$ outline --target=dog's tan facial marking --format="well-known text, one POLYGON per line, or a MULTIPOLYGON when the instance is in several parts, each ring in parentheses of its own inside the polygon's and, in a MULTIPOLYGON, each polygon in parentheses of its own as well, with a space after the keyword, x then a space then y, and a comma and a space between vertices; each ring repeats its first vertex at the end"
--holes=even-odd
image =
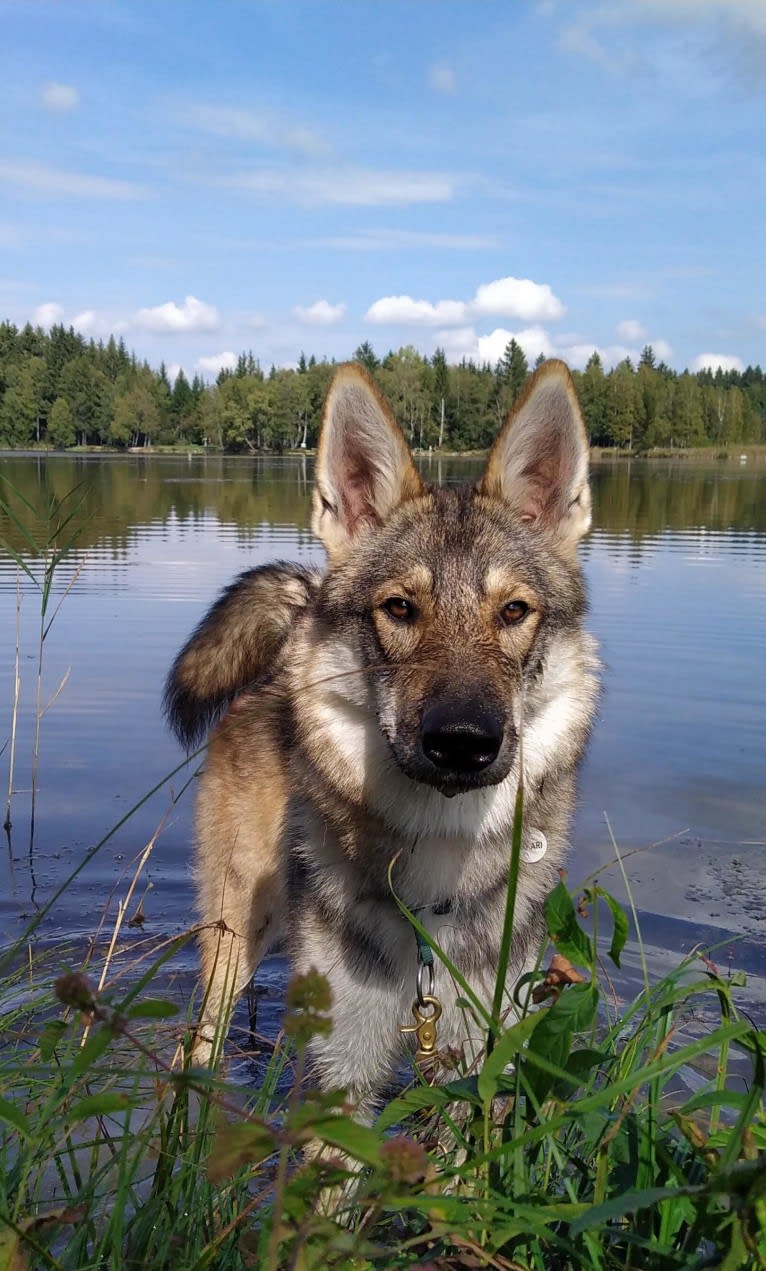
POLYGON ((424 567, 417 567, 405 575, 393 577, 377 588, 372 598, 374 610, 381 610, 396 621, 409 621, 422 614, 430 611, 433 588, 433 580, 430 570, 424 567))
POLYGON ((531 647, 542 617, 542 607, 540 599, 532 587, 527 583, 518 579, 512 572, 495 567, 487 570, 483 585, 483 611, 485 622, 498 632, 504 646, 513 641, 513 653, 523 658, 531 647))
POLYGON ((417 565, 405 574, 389 579, 377 589, 373 597, 373 620, 382 647, 393 660, 400 660, 412 654, 419 643, 423 632, 427 628, 432 612, 433 576, 427 566, 417 565))

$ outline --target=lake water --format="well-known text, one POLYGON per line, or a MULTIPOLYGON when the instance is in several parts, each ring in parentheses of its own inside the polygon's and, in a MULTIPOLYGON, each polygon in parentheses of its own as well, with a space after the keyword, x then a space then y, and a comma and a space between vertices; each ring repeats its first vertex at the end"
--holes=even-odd
MULTIPOLYGON (((605 692, 583 775, 569 872, 574 885, 598 868, 603 885, 624 895, 610 836, 619 843, 651 960, 657 968, 675 963, 699 942, 717 946, 716 960, 748 972, 747 1004, 762 1016, 766 995, 766 467, 733 459, 707 468, 695 462, 608 462, 594 468, 594 529, 582 548, 591 599, 590 627, 601 641, 605 692)), ((11 733, 16 616, 19 609, 21 686, 10 841, 0 846, 0 944, 13 940, 103 836, 182 759, 159 714, 164 677, 177 650, 222 586, 245 567, 275 559, 322 560, 310 530, 311 458, 5 456, 0 471, 36 510, 78 488, 65 508, 85 498, 71 525, 77 543, 56 572, 47 617, 59 607, 44 644, 42 701, 49 701, 68 672, 66 683, 42 720, 34 840, 30 848, 30 791, 40 598, 9 552, 0 550, 0 748, 11 733)), ((109 838, 39 924, 37 944, 86 943, 125 892, 137 856, 165 818, 133 902, 142 897, 143 927, 125 939, 160 939, 188 928, 194 917, 190 869, 191 795, 169 803, 189 775, 180 772, 109 838)), ((44 542, 48 523, 10 495, 24 529, 0 516, 0 534, 35 572, 41 568, 27 537, 44 542)), ((430 479, 457 480, 473 474, 470 460, 433 460, 422 463, 430 479)), ((264 969, 276 1019, 283 966, 277 959, 264 969)), ((194 957, 190 947, 173 963, 184 992, 192 982, 194 957)), ((5 744, 0 769, 5 786, 10 745, 5 744)), ((638 966, 634 952, 628 957, 628 978, 638 966)))

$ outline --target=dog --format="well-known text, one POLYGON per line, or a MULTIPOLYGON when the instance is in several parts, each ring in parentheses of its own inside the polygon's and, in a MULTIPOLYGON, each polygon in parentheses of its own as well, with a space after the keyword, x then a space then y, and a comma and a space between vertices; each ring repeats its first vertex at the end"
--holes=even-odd
POLYGON ((543 904, 564 863, 576 778, 598 699, 596 642, 582 629, 587 599, 576 550, 591 521, 587 437, 571 376, 563 363, 551 359, 533 375, 497 437, 478 483, 455 488, 433 488, 422 479, 390 409, 362 368, 351 363, 337 370, 326 400, 317 457, 312 526, 328 553, 324 571, 284 563, 247 571, 225 591, 179 654, 167 680, 165 712, 183 743, 196 744, 214 722, 197 799, 197 888, 202 919, 201 954, 205 998, 194 1055, 206 1063, 220 1047, 233 1003, 276 940, 284 940, 294 972, 322 971, 332 987, 332 1032, 312 1040, 313 1071, 322 1089, 343 1088, 363 1118, 399 1066, 414 1031, 425 1052, 475 1055, 483 1032, 446 965, 428 952, 435 942, 488 1010, 493 998, 505 912, 517 791, 523 781, 523 818, 519 874, 504 1011, 520 978, 536 964, 545 935, 543 904), (414 914, 429 938, 417 938, 396 897, 414 914))

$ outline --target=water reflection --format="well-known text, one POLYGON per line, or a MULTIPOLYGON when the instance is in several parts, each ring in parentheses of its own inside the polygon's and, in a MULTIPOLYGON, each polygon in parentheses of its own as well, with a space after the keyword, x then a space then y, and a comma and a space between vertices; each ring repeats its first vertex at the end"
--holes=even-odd
MULTIPOLYGON (((310 497, 314 460, 308 456, 235 458, 218 455, 179 457, 112 456, 58 456, 4 456, 2 474, 21 497, 8 496, 23 527, 34 530, 34 518, 23 501, 41 509, 50 498, 61 500, 76 487, 85 494, 82 510, 74 524, 80 549, 110 544, 117 553, 138 530, 172 524, 199 528, 210 518, 234 532, 240 530, 243 545, 250 541, 258 526, 287 527, 299 537, 310 529, 310 497)), ((766 530, 763 469, 743 469, 723 460, 713 470, 692 462, 612 462, 595 465, 593 476, 595 523, 602 532, 626 535, 637 541, 664 531, 703 528, 709 532, 729 529, 762 533, 766 530)), ((423 457, 419 464, 427 479, 444 485, 473 478, 482 469, 478 459, 423 457)), ((16 552, 29 550, 23 532, 0 513, 1 534, 16 552)))
MULTIPOLYGON (((6 456, 1 470, 22 497, 10 496, 19 524, 0 516, 0 534, 11 550, 0 554, 0 746, 11 735, 17 583, 21 579, 21 682, 12 849, 0 857, 0 921, 12 935, 102 836, 180 757, 158 714, 163 680, 172 657, 221 586, 241 569, 274 558, 321 559, 310 529, 311 458, 6 456), (73 524, 76 547, 55 580, 54 597, 62 605, 46 641, 42 701, 49 701, 68 670, 70 679, 42 723, 36 854, 30 861, 23 832, 28 812, 40 598, 11 558, 14 551, 39 571, 28 540, 46 538, 46 518, 32 515, 78 486, 88 494, 73 524), (69 595, 63 595, 78 567, 82 570, 69 595)), ((732 464, 609 462, 594 468, 594 530, 583 547, 592 605, 591 626, 602 643, 605 666, 604 699, 583 776, 571 876, 580 879, 613 856, 604 811, 626 851, 667 839, 666 846, 630 857, 631 880, 639 906, 656 920, 656 940, 667 946, 674 930, 680 947, 701 929, 741 935, 757 957, 766 929, 762 862, 766 837, 763 779, 766 768, 766 676, 762 673, 766 617, 766 470, 732 464)), ((150 838, 170 805, 166 791, 145 803, 109 841, 71 888, 44 929, 45 937, 91 935, 117 877, 150 838)), ((147 930, 174 931, 188 925, 193 913, 188 863, 192 812, 188 796, 173 812, 148 869, 147 930)), ((473 478, 481 469, 478 460, 429 457, 420 462, 427 478, 446 482, 473 478)), ((619 887, 613 870, 604 880, 619 887)))

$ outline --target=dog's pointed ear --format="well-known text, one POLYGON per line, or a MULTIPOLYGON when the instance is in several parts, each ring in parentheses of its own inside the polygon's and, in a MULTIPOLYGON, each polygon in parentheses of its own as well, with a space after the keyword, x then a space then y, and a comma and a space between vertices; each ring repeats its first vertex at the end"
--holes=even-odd
POLYGON ((543 364, 529 382, 505 423, 491 450, 485 471, 478 485, 479 492, 509 503, 523 521, 551 532, 561 544, 573 549, 591 524, 591 502, 588 481, 589 443, 571 374, 563 362, 551 360, 543 364))
POLYGON ((331 559, 340 559, 358 534, 381 524, 398 503, 423 493, 424 487, 403 436, 388 406, 362 368, 354 363, 339 368, 331 385, 326 402, 317 458, 312 527, 325 546, 331 559))

